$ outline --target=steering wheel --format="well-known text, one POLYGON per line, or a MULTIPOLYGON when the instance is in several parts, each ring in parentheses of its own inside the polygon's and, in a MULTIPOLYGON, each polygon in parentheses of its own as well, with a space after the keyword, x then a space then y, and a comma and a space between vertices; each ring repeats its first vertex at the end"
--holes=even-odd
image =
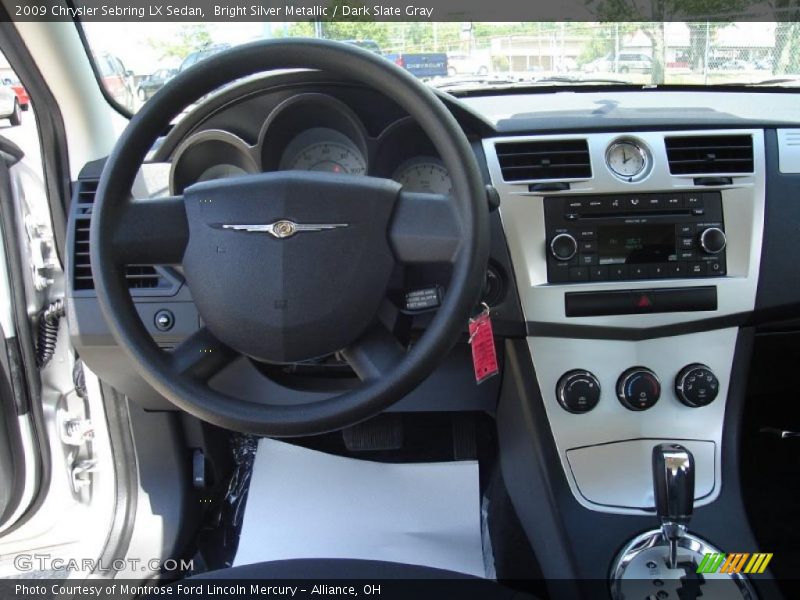
POLYGON ((489 235, 486 193, 474 155, 460 126, 436 95, 413 76, 379 56, 358 48, 322 40, 271 40, 242 45, 208 59, 170 80, 131 120, 106 162, 96 195, 91 226, 91 261, 98 301, 113 335, 145 380, 174 405, 203 420, 228 429, 275 437, 317 434, 349 426, 377 414, 409 393, 433 371, 461 334, 478 299, 488 258, 489 235), (320 70, 359 82, 394 100, 417 121, 433 142, 453 180, 453 196, 407 192, 389 179, 314 172, 274 172, 193 184, 181 196, 153 199, 131 199, 133 180, 158 135, 192 102, 235 80, 269 70, 294 68, 320 70), (271 363, 295 362, 340 351, 361 381, 359 387, 319 402, 273 405, 233 397, 211 388, 209 380, 239 355, 271 363), (131 264, 180 264, 204 325, 169 353, 160 350, 144 326, 125 283, 125 266, 131 264), (450 263, 453 271, 442 304, 420 339, 406 350, 378 319, 393 268, 398 264, 450 263))

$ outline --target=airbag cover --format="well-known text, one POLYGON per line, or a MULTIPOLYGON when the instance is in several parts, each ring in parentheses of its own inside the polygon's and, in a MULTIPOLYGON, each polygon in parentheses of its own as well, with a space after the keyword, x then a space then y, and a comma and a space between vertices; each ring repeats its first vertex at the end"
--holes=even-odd
POLYGON ((373 321, 383 298, 395 262, 387 238, 388 225, 401 186, 389 180, 337 174, 293 171, 253 175, 241 178, 198 183, 185 190, 184 199, 190 235, 183 262, 185 276, 199 311, 208 329, 226 344, 248 356, 268 362, 292 362, 336 352, 356 340, 373 321), (293 225, 320 226, 312 231, 292 231, 293 225), (263 229, 268 225, 279 228, 278 237, 263 229), (289 226, 273 226, 281 221, 291 221, 289 226))

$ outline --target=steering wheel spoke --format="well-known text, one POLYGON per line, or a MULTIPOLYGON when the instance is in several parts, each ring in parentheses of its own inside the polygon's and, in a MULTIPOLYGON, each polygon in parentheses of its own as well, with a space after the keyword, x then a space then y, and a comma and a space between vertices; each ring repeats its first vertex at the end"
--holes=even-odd
POLYGON ((239 356, 238 353, 218 340, 206 327, 202 328, 186 339, 175 348, 170 356, 171 369, 178 375, 185 375, 204 382, 210 379, 239 356))
POLYGON ((367 381, 381 378, 395 368, 405 355, 405 349, 395 337, 380 323, 375 323, 362 337, 349 347, 342 351, 341 354, 362 381, 367 381))
POLYGON ((454 199, 448 195, 400 191, 388 236, 396 258, 400 262, 406 264, 439 263, 454 263, 458 255, 462 238, 462 232, 454 199))
POLYGON ((128 201, 121 209, 113 231, 113 247, 118 261, 127 264, 177 264, 181 263, 189 235, 183 195, 149 199, 136 199, 128 201))

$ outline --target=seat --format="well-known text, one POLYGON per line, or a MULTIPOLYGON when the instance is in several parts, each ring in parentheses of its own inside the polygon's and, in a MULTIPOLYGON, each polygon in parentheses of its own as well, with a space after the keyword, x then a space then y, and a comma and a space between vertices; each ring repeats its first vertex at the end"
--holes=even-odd
MULTIPOLYGON (((423 566, 380 561, 348 559, 294 559, 251 564, 209 572, 189 578, 186 583, 200 582, 202 580, 283 580, 288 584, 302 580, 317 583, 325 583, 331 580, 367 580, 374 585, 380 585, 381 580, 459 580, 456 584, 458 590, 457 597, 464 598, 510 600, 533 600, 529 595, 506 587, 495 581, 477 578, 466 574, 423 566)), ((453 594, 449 587, 441 587, 441 597, 447 597, 453 594)), ((385 590, 381 597, 402 597, 385 590)), ((424 588, 414 589, 429 591, 426 584, 424 588)), ((362 586, 354 586, 358 589, 362 586)))

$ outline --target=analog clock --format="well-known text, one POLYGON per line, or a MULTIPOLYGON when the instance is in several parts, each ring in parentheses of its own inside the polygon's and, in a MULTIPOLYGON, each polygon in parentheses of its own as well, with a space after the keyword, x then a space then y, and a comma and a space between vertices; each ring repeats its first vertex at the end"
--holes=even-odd
POLYGON ((606 163, 613 174, 620 178, 630 182, 639 180, 646 176, 649 171, 650 163, 650 156, 644 145, 632 140, 618 140, 610 145, 606 152, 606 163))

